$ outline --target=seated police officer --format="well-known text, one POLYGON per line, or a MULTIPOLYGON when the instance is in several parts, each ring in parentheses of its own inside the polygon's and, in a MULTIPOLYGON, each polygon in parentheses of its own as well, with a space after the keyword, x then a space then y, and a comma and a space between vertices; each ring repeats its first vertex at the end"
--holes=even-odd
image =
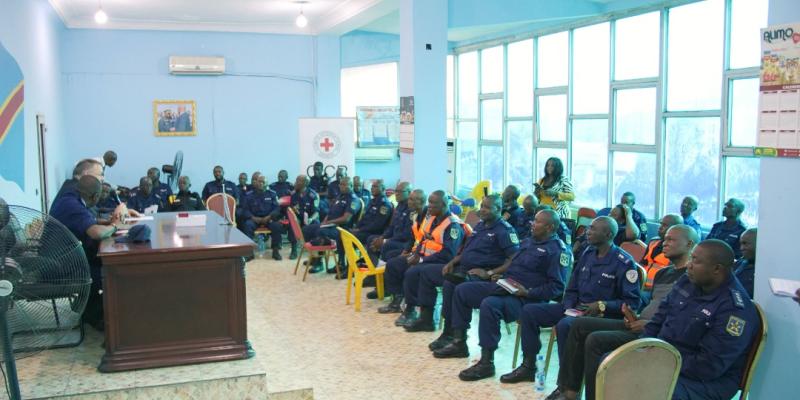
POLYGON ((520 220, 519 224, 527 228, 519 231, 518 232, 518 236, 521 241, 531 236, 531 227, 534 221, 537 212, 536 210, 539 206, 538 197, 531 195, 527 195, 523 201, 522 212, 520 215, 520 220))
POLYGON ((717 239, 722 240, 729 244, 733 250, 736 257, 741 257, 740 241, 740 237, 747 227, 741 220, 741 215, 745 209, 745 205, 740 199, 732 198, 726 202, 722 212, 724 220, 714 224, 706 239, 717 239))
POLYGON ((240 202, 244 202, 245 198, 250 195, 253 191, 257 180, 262 175, 260 171, 255 171, 251 176, 251 180, 249 185, 247 185, 247 189, 244 193, 240 191, 240 202))
POLYGON ((281 245, 281 235, 284 229, 282 225, 279 221, 280 215, 280 208, 278 204, 278 198, 276 193, 266 187, 266 178, 262 174, 256 182, 253 193, 247 197, 242 209, 243 227, 242 231, 250 238, 254 238, 256 229, 260 227, 267 227, 270 231, 270 236, 272 252, 272 258, 275 260, 281 260, 282 258, 279 252, 281 245))
MULTIPOLYGON (((347 229, 352 227, 353 216, 357 215, 360 211, 360 203, 352 192, 352 184, 350 178, 346 176, 341 176, 339 180, 339 187, 338 191, 339 195, 331 204, 327 217, 320 223, 309 224, 303 228, 303 232, 304 238, 308 241, 312 241, 319 237, 324 237, 337 242, 338 265, 340 266, 340 274, 336 279, 343 279, 346 275, 346 263, 344 259, 344 250, 337 227, 347 229)), ((310 261, 313 266, 309 272, 313 273, 320 272, 322 269, 320 257, 315 257, 310 261)), ((327 273, 336 273, 336 268, 328 268, 327 273)))
POLYGON ((754 275, 756 259, 757 228, 749 228, 741 235, 740 242, 740 247, 742 256, 736 263, 734 267, 734 273, 735 275, 747 292, 751 299, 754 297, 754 275))
MULTIPOLYGON (((418 209, 409 206, 409 197, 413 189, 410 183, 406 182, 399 182, 395 189, 395 198, 397 205, 394 209, 390 223, 382 233, 368 238, 367 241, 369 245, 368 250, 373 260, 380 260, 376 264, 394 257, 398 255, 412 244, 414 239, 412 229, 411 230, 415 218, 410 215, 414 212, 420 212, 422 208, 418 209)), ((421 197, 420 205, 424 205, 424 192, 421 197)))
POLYGON ((106 218, 120 203, 116 196, 112 196, 111 194, 113 190, 109 183, 103 182, 101 196, 96 206, 98 213, 98 218, 106 218))
MULTIPOLYGON (((335 180, 331 181, 328 186, 326 196, 330 205, 337 200, 341 192, 340 189, 340 182, 342 178, 347 177, 347 173, 345 168, 339 167, 336 171, 335 176, 335 180)), ((352 188, 352 180, 350 185, 352 188)), ((353 192, 351 187, 351 193, 353 192)))
POLYGON ((438 293, 436 287, 442 287, 442 316, 445 321, 445 336, 450 334, 452 298, 456 286, 466 280, 476 280, 487 281, 494 273, 493 268, 506 268, 519 249, 519 242, 513 227, 501 218, 502 201, 499 195, 492 194, 483 198, 479 211, 480 222, 476 225, 472 234, 466 239, 458 255, 445 264, 430 263, 408 270, 404 279, 404 293, 407 305, 416 304, 420 306, 420 314, 418 318, 404 327, 407 332, 434 331, 433 311, 438 293))
POLYGON ((501 382, 510 383, 533 380, 536 371, 535 362, 536 356, 541 348, 540 327, 556 326, 559 359, 563 359, 566 341, 570 328, 576 317, 564 315, 567 311, 573 315, 583 315, 622 319, 622 303, 635 310, 640 306, 639 279, 636 265, 630 255, 612 243, 617 233, 617 224, 611 217, 597 217, 590 225, 587 236, 588 248, 584 251, 574 267, 573 272, 561 303, 541 304, 528 304, 523 307, 519 323, 521 331, 523 358, 522 364, 512 372, 501 376, 501 382))
MULTIPOLYGON (((237 188, 240 194, 242 193, 246 193, 252 189, 251 185, 248 185, 248 178, 247 173, 243 172, 239 174, 237 188)), ((254 182, 253 185, 255 184, 254 182)))
MULTIPOLYGON (((571 239, 572 234, 569 228, 563 220, 560 220, 560 223, 556 233, 559 238, 566 244, 570 246, 572 242, 571 239)), ((535 208, 536 214, 544 210, 554 210, 550 205, 540 205, 535 208)))
POLYGON ((288 181, 288 172, 285 170, 280 170, 277 176, 278 180, 270 184, 269 187, 272 190, 277 194, 279 198, 291 195, 294 190, 294 186, 288 181))
POLYGON ((153 189, 153 184, 150 178, 146 177, 142 177, 140 180, 139 187, 135 194, 127 201, 127 207, 140 213, 144 213, 145 209, 153 206, 157 206, 157 211, 164 209, 164 203, 162 199, 153 189))
POLYGON ((353 176, 353 192, 356 196, 362 200, 365 205, 369 204, 372 198, 372 192, 371 188, 367 190, 364 186, 364 183, 359 176, 353 176))
POLYGON ((158 195, 164 202, 173 194, 172 190, 168 184, 160 182, 160 170, 155 167, 150 167, 147 172, 147 176, 152 182, 152 191, 158 195))
MULTIPOLYGON (((291 195, 291 206, 297 218, 300 227, 319 222, 319 205, 320 199, 316 192, 308 186, 310 181, 306 175, 297 175, 293 192, 291 195)), ((288 238, 291 245, 291 250, 290 259, 297 259, 297 239, 292 229, 289 229, 288 238)))
POLYGON ((324 166, 322 162, 318 161, 313 164, 313 174, 310 178, 308 187, 315 191, 318 195, 320 199, 319 209, 320 219, 324 219, 327 215, 329 207, 327 193, 329 185, 329 177, 324 172, 324 166))
MULTIPOLYGON (((625 231, 625 241, 630 241, 638 239, 646 243, 647 225, 647 221, 643 213, 634 208, 636 201, 635 195, 631 192, 626 192, 621 196, 620 203, 616 207, 620 209, 622 215, 615 217, 619 226, 618 231, 625 231), (624 229, 622 224, 625 224, 624 229)), ((597 216, 606 216, 610 215, 613 209, 607 207, 597 212, 597 216)))
POLYGON ((366 204, 366 208, 363 217, 358 221, 355 227, 350 230, 359 240, 363 244, 369 243, 369 238, 383 233, 389 224, 394 208, 392 204, 385 195, 385 187, 382 179, 377 179, 372 182, 371 189, 372 199, 366 204))
MULTIPOLYGON (((672 396, 672 400, 693 400, 730 399, 737 392, 747 360, 747 353, 759 323, 759 318, 754 305, 739 282, 732 274, 734 254, 730 246, 721 240, 712 239, 701 242, 693 251, 685 275, 678 280, 671 291, 661 303, 655 315, 644 326, 641 337, 654 337, 668 342, 680 352, 682 361, 679 376, 672 396)), ((586 341, 586 361, 585 382, 594 382, 597 369, 605 354, 617 348, 620 342, 607 339, 609 332, 596 332, 589 335, 586 341)), ((587 384, 587 400, 594 400, 593 387, 587 384)))
POLYGON ((552 210, 546 210, 538 213, 531 228, 533 237, 522 242, 520 252, 515 255, 510 264, 493 271, 492 281, 476 282, 466 282, 455 289, 452 308, 452 340, 443 347, 444 342, 438 339, 429 346, 436 358, 468 357, 469 353, 466 341, 466 333, 469 329, 473 310, 480 307, 479 344, 482 350, 480 362, 460 372, 459 378, 468 381, 481 379, 492 376, 495 372, 493 357, 499 343, 501 318, 507 321, 516 321, 522 308, 526 303, 544 303, 563 294, 567 269, 571 263, 571 252, 555 233, 560 221, 558 214, 552 210), (494 281, 501 277, 517 291, 512 294, 494 281))
POLYGON ((658 237, 651 239, 647 246, 645 254, 639 262, 640 265, 644 267, 647 273, 645 284, 645 289, 652 289, 653 280, 657 272, 669 265, 670 261, 663 252, 663 245, 665 236, 668 229, 673 226, 683 223, 682 216, 675 214, 668 214, 661 218, 658 233, 658 237))
POLYGON ((169 211, 201 211, 206 209, 198 193, 190 191, 191 183, 189 176, 181 176, 178 180, 178 187, 179 191, 177 194, 170 197, 165 208, 169 211))
POLYGON ((502 193, 502 200, 503 206, 501 214, 503 219, 513 227, 519 239, 521 231, 530 231, 530 226, 523 216, 525 211, 519 206, 518 199, 520 195, 519 188, 515 185, 508 185, 502 193))
POLYGON ((701 226, 699 222, 695 219, 693 214, 698 209, 699 200, 696 196, 690 195, 684 198, 681 203, 680 208, 680 214, 683 219, 683 223, 690 226, 697 231, 698 235, 702 234, 701 233, 701 226))
MULTIPOLYGON (((427 216, 419 213, 413 227, 415 241, 410 252, 405 252, 387 261, 384 277, 385 292, 393 297, 391 303, 378 309, 378 313, 402 313, 395 322, 395 326, 403 326, 414 321, 416 316, 416 302, 414 298, 406 300, 406 309, 401 311, 401 304, 404 298, 406 273, 411 270, 423 267, 426 263, 439 265, 449 262, 456 255, 463 239, 464 233, 459 219, 451 214, 449 210, 449 200, 445 192, 441 190, 436 190, 428 198, 427 216)), ((417 193, 425 194, 418 189, 412 192, 412 200, 417 193)), ((416 288, 419 284, 418 280, 408 287, 416 288)), ((425 203, 413 205, 418 208, 425 203)))
POLYGON ((83 159, 76 164, 73 170, 72 178, 65 180, 57 193, 53 203, 65 194, 68 193, 76 193, 79 179, 84 176, 88 175, 96 177, 102 184, 104 176, 104 171, 102 163, 94 159, 83 159))
MULTIPOLYGON (((670 292, 675 284, 685 273, 692 252, 699 240, 697 232, 689 225, 673 225, 664 235, 663 253, 670 263, 668 267, 660 270, 655 276, 651 292, 651 300, 638 317, 624 305, 625 320, 590 317, 582 317, 575 320, 570 330, 566 344, 565 357, 561 359, 558 378, 558 388, 547 398, 556 398, 560 395, 567 399, 576 399, 584 374, 586 338, 594 332, 606 332, 601 336, 593 338, 606 342, 615 342, 618 346, 633 340, 638 339, 645 325, 654 316, 662 301, 670 292)), ((587 381, 587 393, 594 394, 594 381, 587 381)))
POLYGON ((237 203, 241 203, 240 194, 238 188, 233 182, 224 179, 224 169, 218 165, 213 168, 214 180, 207 182, 202 191, 202 197, 205 202, 213 194, 222 193, 224 188, 225 193, 232 196, 236 199, 237 203))

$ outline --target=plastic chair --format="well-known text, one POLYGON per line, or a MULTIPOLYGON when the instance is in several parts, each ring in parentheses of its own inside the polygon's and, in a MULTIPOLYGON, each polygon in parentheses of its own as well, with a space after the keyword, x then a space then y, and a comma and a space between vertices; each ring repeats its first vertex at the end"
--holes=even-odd
POLYGON ((598 369, 596 377, 596 400, 660 400, 672 398, 673 393, 681 368, 681 357, 679 352, 670 344, 659 339, 651 338, 645 338, 632 341, 621 346, 612 352, 603 360, 598 369))
POLYGON ((475 200, 475 204, 480 204, 483 198, 488 195, 491 191, 492 184, 491 180, 485 180, 478 182, 470 193, 470 197, 475 200))
MULTIPOLYGON (((303 255, 303 251, 307 251, 311 255, 312 252, 319 252, 324 254, 325 260, 325 265, 327 266, 331 252, 335 252, 337 247, 335 241, 328 245, 316 246, 305 241, 305 240, 294 210, 291 207, 287 209, 287 218, 288 216, 290 226, 298 242, 303 244, 300 248, 300 253, 297 258, 296 266, 293 274, 296 275, 303 255)), ((309 257, 308 263, 306 265, 302 280, 305 281, 311 266, 311 257, 309 257)), ((337 276, 339 273, 339 266, 337 262, 336 266, 337 276)))
POLYGON ((586 207, 582 207, 578 209, 577 216, 576 221, 577 219, 577 225, 582 226, 589 226, 594 219, 596 218, 597 214, 595 210, 591 208, 586 207))
POLYGON ((464 222, 468 225, 473 228, 480 222, 480 218, 477 212, 473 210, 467 213, 466 217, 464 222))
POLYGON ((385 269, 385 266, 376 268, 363 245, 355 236, 345 229, 337 228, 340 234, 345 253, 349 266, 347 274, 346 304, 350 305, 350 295, 353 284, 353 279, 355 279, 355 311, 360 311, 363 285, 364 279, 368 276, 375 276, 378 299, 382 300, 384 296, 384 285, 383 281, 385 269))
POLYGON ((229 215, 228 213, 229 222, 235 224, 236 201, 234 197, 228 194, 216 193, 210 196, 206 201, 206 207, 210 210, 215 212, 225 219, 225 205, 227 204, 229 215))
POLYGON ((634 261, 638 262, 638 261, 642 259, 646 253, 647 247, 643 242, 637 239, 638 240, 623 242, 620 246, 621 248, 633 257, 634 261))
POLYGON ((739 400, 746 400, 748 396, 754 373, 767 339, 768 333, 768 326, 766 316, 761 306, 753 301, 760 319, 760 323, 755 334, 752 342, 748 351, 747 360, 739 386, 740 392, 739 400))

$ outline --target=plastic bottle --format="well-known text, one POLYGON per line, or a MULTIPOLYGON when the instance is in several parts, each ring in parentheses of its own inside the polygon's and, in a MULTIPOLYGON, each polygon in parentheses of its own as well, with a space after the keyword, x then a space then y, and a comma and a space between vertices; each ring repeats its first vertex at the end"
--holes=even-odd
POLYGON ((257 244, 259 253, 262 253, 266 251, 266 243, 263 235, 258 235, 257 244))
POLYGON ((544 392, 545 390, 544 359, 544 355, 537 355, 536 362, 536 367, 535 380, 534 387, 536 392, 544 392))

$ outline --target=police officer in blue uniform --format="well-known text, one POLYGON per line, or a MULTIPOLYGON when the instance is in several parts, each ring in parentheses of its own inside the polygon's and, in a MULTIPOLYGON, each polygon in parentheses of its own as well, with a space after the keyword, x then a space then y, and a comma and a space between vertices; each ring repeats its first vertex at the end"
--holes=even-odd
POLYGON ((342 178, 347 176, 346 170, 340 166, 336 171, 335 180, 331 181, 328 187, 326 196, 330 203, 337 200, 341 192, 340 189, 340 182, 342 178))
MULTIPOLYGON (((291 195, 291 206, 297 218, 300 228, 310 224, 318 223, 319 219, 319 205, 320 201, 319 197, 315 191, 308 187, 309 183, 309 178, 305 175, 298 175, 295 182, 294 191, 291 195)), ((289 229, 288 236, 291 247, 290 259, 297 259, 297 239, 292 229, 289 229)))
POLYGON ((253 192, 256 182, 261 175, 262 175, 260 171, 255 171, 251 176, 251 180, 249 185, 247 185, 247 191, 244 192, 240 191, 240 197, 239 201, 243 203, 248 195, 249 195, 253 192))
POLYGON ((120 203, 116 197, 111 195, 112 189, 110 184, 104 182, 102 185, 102 189, 101 196, 96 206, 98 213, 100 218, 104 218, 112 212, 120 203))
POLYGON ((171 188, 165 183, 160 182, 160 170, 154 167, 150 167, 147 172, 147 176, 152 182, 152 191, 158 195, 162 200, 166 201, 173 193, 171 188))
MULTIPOLYGON (((451 215, 449 208, 449 198, 443 190, 436 190, 428 198, 428 204, 427 213, 419 213, 415 222, 424 235, 410 252, 405 252, 387 261, 384 279, 386 293, 393 296, 392 302, 388 305, 377 309, 380 314, 403 312, 395 321, 395 326, 403 326, 414 321, 416 317, 416 296, 406 300, 406 309, 401 311, 401 304, 404 298, 406 285, 404 281, 409 277, 408 271, 421 269, 427 265, 441 265, 450 262, 455 256, 462 243, 464 232, 457 218, 451 215), (444 230, 439 241, 434 234, 442 223, 449 223, 444 230), (438 251, 431 253, 426 241, 432 241, 441 247, 438 251)), ((419 288, 419 274, 413 274, 414 282, 408 287, 419 288)), ((412 192, 412 199, 423 193, 418 189, 412 192)), ((415 207, 419 207, 421 202, 415 201, 415 207)))
POLYGON ((757 228, 749 228, 740 236, 740 247, 742 256, 737 261, 734 267, 734 274, 740 282, 752 300, 754 297, 754 277, 756 257, 757 228))
POLYGON ((237 188, 240 194, 246 193, 252 190, 253 190, 253 186, 255 185, 256 180, 253 180, 253 184, 252 185, 248 185, 248 177, 246 173, 242 172, 241 172, 238 177, 238 183, 237 188))
MULTIPOLYGON (((559 238, 566 244, 569 246, 572 244, 572 232, 563 220, 560 220, 560 223, 556 233, 559 238)), ((544 210, 554 210, 550 205, 540 205, 536 207, 536 214, 544 210)))
POLYGON ((745 205, 740 199, 732 198, 726 202, 722 212, 724 220, 714 224, 706 239, 717 239, 722 240, 729 244, 733 250, 737 258, 741 256, 740 241, 740 237, 747 228, 745 224, 740 220, 741 215, 745 209, 745 205))
POLYGON ((509 383, 532 381, 536 371, 533 363, 541 347, 540 335, 540 327, 556 326, 559 357, 563 358, 566 340, 572 323, 576 317, 565 315, 565 311, 577 311, 585 315, 619 319, 623 317, 621 304, 626 303, 632 310, 638 310, 640 303, 639 278, 636 264, 631 256, 612 243, 618 228, 614 219, 606 216, 597 218, 591 223, 587 236, 589 246, 582 254, 575 266, 563 299, 561 303, 545 304, 528 304, 523 307, 519 324, 521 332, 523 355, 523 363, 513 371, 500 377, 502 382, 509 383))
POLYGON ((371 188, 369 189, 364 188, 364 183, 359 176, 353 176, 353 192, 356 196, 362 200, 365 206, 371 202, 372 198, 371 188))
POLYGON ((294 190, 294 186, 288 181, 288 172, 285 170, 280 170, 278 174, 278 180, 270 184, 269 186, 271 190, 275 191, 279 198, 291 195, 294 190))
POLYGON ((320 219, 324 219, 327 215, 329 207, 327 193, 329 185, 329 177, 324 172, 324 167, 322 162, 318 161, 313 164, 313 174, 310 178, 308 187, 318 194, 320 199, 319 207, 320 219))
POLYGON ((169 211, 175 212, 184 211, 200 211, 207 210, 198 193, 190 191, 191 183, 189 176, 181 176, 178 180, 178 186, 179 192, 175 195, 169 198, 165 207, 169 211))
POLYGON ((680 213, 684 221, 684 224, 689 226, 693 228, 700 236, 701 232, 701 226, 699 222, 695 219, 693 214, 697 210, 699 201, 698 198, 692 195, 689 195, 684 198, 681 203, 680 208, 680 213))
POLYGON ((369 237, 379 235, 385 231, 391 219, 394 207, 385 195, 385 186, 382 178, 372 181, 371 188, 372 199, 366 205, 363 217, 358 221, 355 227, 350 230, 359 240, 363 244, 369 243, 369 237))
POLYGON ((495 372, 493 357, 499 343, 501 318, 507 321, 514 321, 518 319, 520 311, 525 304, 547 302, 562 295, 565 287, 564 281, 572 258, 571 252, 555 233, 560 221, 558 214, 552 210, 538 212, 532 227, 532 237, 522 242, 521 249, 506 268, 493 269, 493 281, 463 283, 455 289, 452 308, 453 338, 448 342, 438 339, 429 345, 437 358, 468 357, 469 353, 466 341, 466 332, 469 330, 473 309, 480 308, 479 343, 482 349, 480 362, 460 372, 459 378, 466 381, 471 381, 493 376, 495 372), (502 277, 515 292, 513 293, 494 282, 497 277, 502 277))
POLYGON ((436 287, 442 287, 442 316, 445 320, 445 333, 449 335, 451 328, 452 297, 456 286, 466 280, 487 281, 494 273, 493 268, 506 268, 514 254, 519 251, 519 242, 514 228, 501 218, 502 201, 499 195, 492 194, 483 198, 479 211, 480 222, 476 225, 472 234, 465 239, 465 243, 459 254, 446 264, 430 264, 407 271, 404 281, 404 293, 407 305, 417 303, 420 307, 420 317, 405 326, 406 332, 434 331, 433 311, 438 293, 436 287))
POLYGON ((144 212, 146 208, 153 206, 157 206, 160 212, 164 207, 164 203, 162 199, 153 189, 153 185, 151 179, 147 177, 142 177, 139 184, 139 188, 135 195, 130 198, 127 203, 127 207, 140 213, 144 212))
POLYGON ((528 195, 523 201, 522 211, 519 216, 519 220, 518 225, 526 227, 526 229, 522 229, 518 231, 518 236, 521 242, 531 236, 531 227, 534 221, 538 205, 539 207, 538 198, 532 195, 528 195))
POLYGON ((503 209, 502 210, 502 219, 509 223, 513 227, 518 238, 523 231, 530 231, 530 225, 525 223, 524 212, 523 208, 519 206, 518 201, 520 194, 519 188, 514 185, 510 185, 505 188, 502 194, 503 209))
POLYGON ((281 245, 281 235, 284 229, 282 225, 279 221, 280 213, 277 194, 266 187, 266 178, 262 175, 257 179, 254 191, 246 200, 242 208, 243 210, 242 216, 244 221, 242 230, 249 238, 254 238, 256 229, 260 226, 265 226, 271 231, 270 236, 272 252, 272 258, 276 260, 281 260, 282 258, 279 252, 281 245))
MULTIPOLYGON (((406 182, 399 182, 395 189, 395 198, 397 205, 394 209, 390 222, 382 234, 372 236, 367 239, 369 246, 368 250, 373 261, 380 260, 388 260, 398 255, 405 249, 407 249, 414 240, 412 229, 414 220, 411 215, 416 209, 409 206, 409 196, 413 189, 410 183, 406 182)), ((421 211, 424 206, 424 193, 421 200, 423 206, 418 210, 421 211)))
MULTIPOLYGON (((621 197, 620 204, 615 207, 621 208, 621 211, 626 211, 616 219, 619 227, 619 231, 624 232, 625 230, 621 224, 626 222, 629 217, 632 221, 632 223, 627 225, 633 225, 635 234, 629 234, 627 240, 633 240, 638 239, 646 243, 647 227, 647 220, 643 213, 634 208, 636 201, 635 195, 631 192, 625 192, 621 197)), ((611 215, 613 208, 604 208, 597 212, 597 216, 606 216, 611 215)))
POLYGON ((214 180, 206 183, 202 191, 203 200, 206 201, 213 194, 223 192, 223 184, 225 193, 234 197, 238 203, 241 203, 240 194, 236 185, 232 182, 224 179, 224 169, 218 165, 214 167, 213 172, 214 180))
MULTIPOLYGON (((319 237, 324 237, 337 242, 338 265, 340 266, 340 275, 337 275, 337 279, 342 279, 345 277, 346 267, 344 256, 343 247, 337 227, 341 227, 347 229, 352 227, 353 216, 360 212, 360 203, 352 192, 352 183, 349 177, 343 175, 339 180, 339 196, 331 205, 328 215, 321 223, 309 224, 303 228, 303 232, 304 238, 308 241, 312 241, 319 237)), ((322 271, 321 258, 317 257, 311 260, 313 267, 309 272, 314 273, 322 271)), ((335 268, 330 268, 326 271, 331 274, 336 272, 335 268)))

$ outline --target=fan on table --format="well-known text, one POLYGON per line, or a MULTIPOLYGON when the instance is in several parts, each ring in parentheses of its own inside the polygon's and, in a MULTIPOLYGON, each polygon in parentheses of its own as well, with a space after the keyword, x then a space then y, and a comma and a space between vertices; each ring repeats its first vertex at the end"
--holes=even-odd
POLYGON ((166 164, 162 166, 162 172, 167 175, 167 184, 175 194, 178 192, 178 180, 181 175, 183 160, 183 151, 178 151, 172 164, 166 164))
POLYGON ((20 206, 9 206, 0 198, 0 347, 2 351, 2 361, 7 369, 7 380, 10 399, 20 399, 20 393, 15 360, 35 354, 45 349, 78 345, 84 339, 81 318, 90 293, 91 275, 85 252, 82 245, 68 229, 55 219, 36 210, 20 206), (81 332, 77 342, 66 344, 61 343, 77 327, 81 332))

